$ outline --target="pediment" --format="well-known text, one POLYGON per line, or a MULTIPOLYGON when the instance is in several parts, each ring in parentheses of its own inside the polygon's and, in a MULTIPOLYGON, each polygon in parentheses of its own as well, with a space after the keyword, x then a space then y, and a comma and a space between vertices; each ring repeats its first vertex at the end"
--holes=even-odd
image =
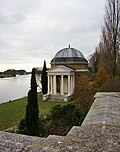
POLYGON ((52 68, 47 71, 49 73, 58 72, 56 73, 61 72, 74 72, 75 70, 71 68, 61 65, 59 65, 57 66, 52 68))

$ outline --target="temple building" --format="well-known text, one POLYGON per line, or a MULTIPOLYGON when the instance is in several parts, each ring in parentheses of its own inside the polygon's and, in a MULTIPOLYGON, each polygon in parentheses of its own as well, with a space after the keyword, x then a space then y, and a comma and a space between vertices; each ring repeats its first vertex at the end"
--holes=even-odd
POLYGON ((48 93, 45 95, 43 95, 43 100, 52 100, 50 101, 56 100, 61 101, 59 100, 65 101, 69 101, 71 98, 74 92, 75 87, 77 82, 80 78, 81 75, 88 75, 88 62, 85 58, 83 54, 78 50, 69 46, 68 48, 65 48, 57 52, 53 59, 51 61, 51 68, 47 71, 48 75, 48 93))

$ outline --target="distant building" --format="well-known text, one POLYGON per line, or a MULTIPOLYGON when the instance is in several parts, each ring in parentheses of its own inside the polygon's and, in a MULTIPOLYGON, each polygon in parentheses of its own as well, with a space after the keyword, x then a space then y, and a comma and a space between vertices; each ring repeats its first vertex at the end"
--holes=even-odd
POLYGON ((43 96, 43 100, 59 100, 68 101, 71 99, 72 95, 74 92, 75 85, 79 79, 81 75, 88 75, 88 62, 85 58, 84 56, 79 50, 72 48, 70 46, 67 48, 65 48, 57 52, 53 59, 51 61, 51 68, 47 71, 48 75, 48 92, 47 94, 43 96))
POLYGON ((40 74, 38 75, 42 74, 42 68, 38 67, 35 67, 35 74, 40 74))

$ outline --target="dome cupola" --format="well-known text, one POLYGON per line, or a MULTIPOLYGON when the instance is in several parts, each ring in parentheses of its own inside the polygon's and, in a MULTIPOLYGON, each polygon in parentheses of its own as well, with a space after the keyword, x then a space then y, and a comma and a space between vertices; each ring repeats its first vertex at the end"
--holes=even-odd
POLYGON ((87 63, 87 61, 82 53, 78 50, 74 48, 71 48, 69 44, 69 47, 67 48, 62 49, 56 53, 54 57, 51 61, 51 64, 58 64, 63 62, 68 63, 70 63, 73 62, 71 63, 75 62, 73 63, 79 62, 83 62, 87 63))

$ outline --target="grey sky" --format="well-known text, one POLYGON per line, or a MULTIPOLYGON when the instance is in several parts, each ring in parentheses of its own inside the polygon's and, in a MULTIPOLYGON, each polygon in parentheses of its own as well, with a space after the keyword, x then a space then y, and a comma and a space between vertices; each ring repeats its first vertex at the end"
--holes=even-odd
POLYGON ((31 68, 43 66, 44 58, 47 62, 48 67, 51 60, 54 56, 56 52, 65 47, 68 47, 69 43, 73 47, 79 50, 83 53, 86 58, 94 52, 95 46, 97 46, 99 42, 101 29, 103 22, 105 4, 106 0, 0 0, 0 72, 9 68, 22 69, 31 70, 31 68))

